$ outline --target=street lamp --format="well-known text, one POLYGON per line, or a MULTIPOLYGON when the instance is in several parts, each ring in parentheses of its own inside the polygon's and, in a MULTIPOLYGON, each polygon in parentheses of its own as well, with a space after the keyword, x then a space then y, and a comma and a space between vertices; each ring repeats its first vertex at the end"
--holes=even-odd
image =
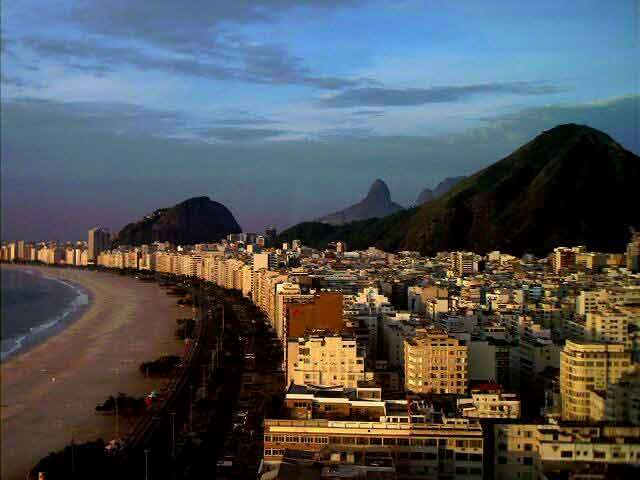
POLYGON ((148 471, 148 458, 149 450, 147 449, 144 450, 145 456, 145 480, 149 480, 148 471))
POLYGON ((172 435, 172 457, 175 461, 175 417, 176 413, 177 412, 173 411, 169 413, 171 414, 172 435))

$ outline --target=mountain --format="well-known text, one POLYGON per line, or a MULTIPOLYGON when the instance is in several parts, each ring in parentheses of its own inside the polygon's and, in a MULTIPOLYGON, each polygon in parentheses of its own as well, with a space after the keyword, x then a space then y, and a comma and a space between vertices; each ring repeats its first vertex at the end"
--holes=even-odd
POLYGON ((170 208, 159 209, 139 221, 126 225, 117 235, 115 243, 121 245, 137 245, 159 241, 167 241, 177 244, 190 244, 215 242, 232 233, 240 233, 241 229, 230 211, 223 205, 204 196, 189 199, 170 208))
POLYGON ((622 147, 606 134, 584 125, 566 124, 544 132, 503 159, 463 180, 444 195, 417 208, 407 210, 388 217, 362 222, 355 222, 322 232, 316 226, 305 224, 295 226, 280 235, 284 238, 291 234, 309 234, 297 236, 307 245, 320 245, 339 239, 347 241, 350 248, 361 248, 372 245, 388 250, 417 250, 424 254, 432 255, 439 251, 467 249, 482 253, 495 249, 518 255, 527 252, 544 255, 557 246, 585 245, 590 249, 604 251, 622 251, 627 238, 629 226, 640 228, 640 212, 637 189, 640 184, 640 158, 622 147))
POLYGON ((568 124, 558 126, 541 134, 508 156, 459 183, 446 195, 421 207, 410 223, 405 239, 400 246, 431 254, 441 250, 469 249, 480 252, 498 249, 516 254, 527 251, 541 255, 548 253, 556 246, 586 245, 591 249, 620 252, 628 235, 628 226, 640 224, 637 190, 640 180, 640 158, 623 148, 607 135, 588 126, 568 124))
POLYGON ((376 246, 386 251, 393 251, 403 242, 411 220, 417 211, 416 207, 401 210, 391 215, 380 218, 372 218, 340 225, 334 225, 318 222, 304 222, 293 226, 279 234, 276 240, 276 245, 286 242, 290 243, 295 239, 301 240, 303 245, 319 249, 325 249, 330 242, 345 241, 350 250, 362 250, 372 246, 376 246))
POLYGON ((326 215, 317 219, 316 222, 325 223, 333 225, 340 225, 361 220, 384 217, 403 209, 403 207, 391 201, 391 197, 389 189, 385 182, 377 178, 371 186, 367 195, 362 201, 343 210, 326 215))
POLYGON ((427 188, 423 189, 418 196, 415 203, 416 206, 419 206, 423 204, 434 200, 444 195, 445 194, 461 181, 467 177, 463 176, 458 176, 456 177, 448 177, 439 183, 434 190, 427 188))

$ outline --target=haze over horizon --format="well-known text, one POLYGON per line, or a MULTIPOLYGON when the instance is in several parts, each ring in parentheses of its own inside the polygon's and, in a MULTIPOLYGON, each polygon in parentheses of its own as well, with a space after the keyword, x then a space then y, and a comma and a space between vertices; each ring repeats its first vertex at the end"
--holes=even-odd
POLYGON ((245 231, 260 231, 272 223, 281 228, 339 210, 362 199, 376 177, 388 183, 393 201, 408 207, 420 191, 449 176, 468 175, 506 155, 541 132, 563 123, 581 123, 602 130, 627 149, 640 154, 640 93, 637 2, 543 1, 527 6, 498 1, 484 2, 309 0, 300 4, 291 0, 239 2, 200 1, 177 6, 169 1, 136 4, 125 0, 102 2, 94 0, 49 2, 12 0, 2 3, 1 179, 2 239, 85 239, 87 229, 100 224, 116 230, 158 208, 171 206, 193 196, 206 196, 227 206, 245 231))

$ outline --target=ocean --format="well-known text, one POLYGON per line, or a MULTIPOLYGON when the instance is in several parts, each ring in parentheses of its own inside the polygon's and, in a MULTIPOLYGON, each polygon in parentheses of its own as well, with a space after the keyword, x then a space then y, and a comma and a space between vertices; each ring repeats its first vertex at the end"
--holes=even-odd
POLYGON ((61 330, 76 317, 89 302, 89 296, 81 287, 47 275, 36 269, 27 267, 21 268, 0 268, 0 361, 4 361, 12 356, 22 352, 61 330))

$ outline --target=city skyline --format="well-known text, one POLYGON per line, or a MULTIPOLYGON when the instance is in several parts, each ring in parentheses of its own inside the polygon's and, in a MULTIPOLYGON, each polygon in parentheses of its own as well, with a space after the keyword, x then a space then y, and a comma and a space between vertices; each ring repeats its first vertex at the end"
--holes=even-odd
POLYGON ((87 228, 101 223, 114 231, 158 208, 169 207, 189 197, 206 195, 230 208, 244 231, 262 231, 271 223, 281 228, 335 211, 359 200, 376 177, 387 181, 394 201, 409 206, 424 187, 433 187, 447 176, 468 175, 494 162, 542 131, 565 122, 583 123, 602 130, 632 152, 640 152, 638 133, 637 21, 635 2, 560 4, 541 2, 527 7, 491 2, 479 7, 474 2, 408 2, 309 1, 302 7, 285 0, 260 4, 192 3, 176 12, 168 2, 152 10, 120 1, 105 6, 92 2, 64 2, 51 6, 37 2, 4 2, 2 8, 2 239, 81 238, 87 228))

